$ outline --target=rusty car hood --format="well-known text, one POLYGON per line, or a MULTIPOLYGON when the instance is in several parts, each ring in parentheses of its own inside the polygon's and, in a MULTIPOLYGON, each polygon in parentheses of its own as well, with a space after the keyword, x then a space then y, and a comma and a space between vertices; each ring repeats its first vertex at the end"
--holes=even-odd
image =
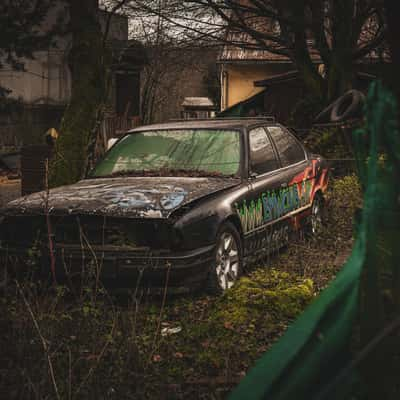
POLYGON ((35 193, 15 200, 8 204, 2 211, 3 215, 45 214, 47 209, 51 215, 82 214, 133 217, 160 218, 167 218, 177 209, 198 199, 240 184, 241 180, 237 178, 201 177, 202 178, 184 177, 120 177, 116 178, 89 179, 80 181, 74 184, 60 187, 50 190, 48 195, 44 192, 35 193))

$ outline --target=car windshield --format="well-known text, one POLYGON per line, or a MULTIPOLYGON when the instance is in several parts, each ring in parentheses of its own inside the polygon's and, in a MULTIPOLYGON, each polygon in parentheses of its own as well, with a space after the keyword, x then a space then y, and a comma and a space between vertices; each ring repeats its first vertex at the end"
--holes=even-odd
POLYGON ((229 130, 203 129, 195 129, 191 130, 161 130, 147 131, 129 134, 112 147, 105 157, 94 169, 91 174, 92 177, 100 177, 124 175, 142 175, 171 176, 175 175, 198 176, 234 176, 238 174, 240 162, 240 136, 239 131, 229 130))

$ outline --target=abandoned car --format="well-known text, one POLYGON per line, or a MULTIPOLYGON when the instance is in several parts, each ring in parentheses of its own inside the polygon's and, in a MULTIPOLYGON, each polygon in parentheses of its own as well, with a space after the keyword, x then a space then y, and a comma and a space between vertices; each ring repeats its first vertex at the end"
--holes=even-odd
POLYGON ((328 181, 328 166, 321 157, 309 153, 289 130, 267 118, 247 119, 217 119, 185 121, 139 127, 129 132, 113 146, 85 179, 74 184, 26 196, 9 203, 1 212, 1 252, 14 262, 29 257, 33 247, 40 255, 41 265, 54 268, 58 279, 80 273, 85 264, 93 265, 104 283, 121 287, 135 287, 137 283, 160 287, 184 288, 192 289, 206 284, 211 291, 220 292, 232 286, 248 263, 286 244, 292 233, 307 225, 315 233, 322 222, 323 197, 328 181))

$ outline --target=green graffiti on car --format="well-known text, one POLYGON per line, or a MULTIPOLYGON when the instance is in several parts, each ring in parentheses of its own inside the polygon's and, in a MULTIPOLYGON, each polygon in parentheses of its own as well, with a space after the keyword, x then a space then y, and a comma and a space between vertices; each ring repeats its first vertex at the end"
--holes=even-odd
POLYGON ((253 229, 262 224, 263 220, 263 207, 262 200, 258 199, 257 201, 251 200, 248 204, 245 199, 242 206, 237 209, 241 223, 243 228, 246 232, 253 229))
POLYGON ((288 187, 277 190, 272 190, 262 193, 258 199, 249 201, 244 200, 241 205, 236 205, 241 224, 244 232, 248 232, 264 224, 279 218, 295 210, 305 206, 310 203, 311 190, 312 186, 311 181, 304 181, 299 184, 294 184, 288 187))

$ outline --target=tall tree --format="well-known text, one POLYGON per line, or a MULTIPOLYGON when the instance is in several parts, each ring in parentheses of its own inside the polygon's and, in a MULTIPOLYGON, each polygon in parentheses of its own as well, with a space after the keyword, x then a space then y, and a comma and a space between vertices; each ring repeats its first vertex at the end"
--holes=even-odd
POLYGON ((50 171, 50 182, 52 186, 70 183, 80 179, 84 170, 87 157, 87 147, 93 130, 107 96, 107 69, 109 61, 107 50, 103 37, 98 15, 98 0, 69 0, 70 30, 72 34, 72 46, 69 53, 68 62, 72 77, 71 96, 60 126, 60 136, 57 141, 55 157, 52 163, 50 171))
POLYGON ((73 182, 81 178, 87 169, 90 153, 90 146, 96 135, 98 124, 101 122, 111 86, 110 76, 112 59, 112 53, 107 39, 113 15, 124 6, 127 0, 116 0, 108 11, 108 16, 103 31, 99 19, 99 0, 67 0, 69 7, 69 29, 72 35, 72 44, 68 59, 70 69, 72 77, 71 96, 60 126, 60 136, 56 143, 56 152, 50 170, 50 186, 56 186, 73 182))

